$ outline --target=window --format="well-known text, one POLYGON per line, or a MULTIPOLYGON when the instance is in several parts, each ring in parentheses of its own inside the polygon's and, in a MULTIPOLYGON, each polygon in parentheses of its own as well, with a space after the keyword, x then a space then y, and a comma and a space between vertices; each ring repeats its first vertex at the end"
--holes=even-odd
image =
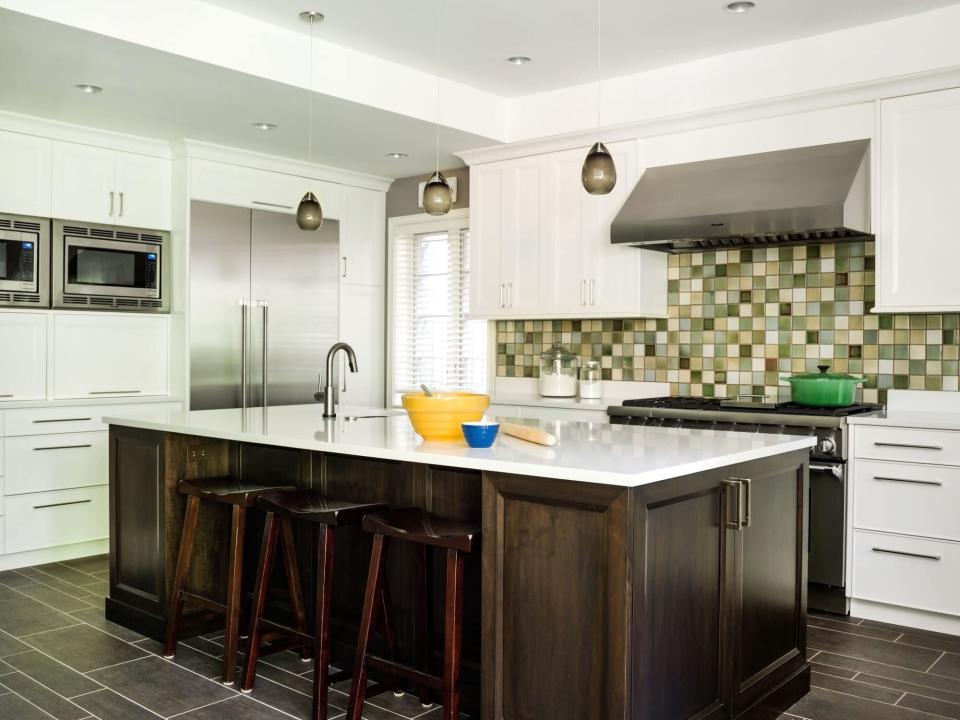
POLYGON ((441 390, 463 390, 485 392, 487 384, 487 325, 485 320, 469 320, 469 229, 466 211, 455 211, 442 218, 429 219, 419 216, 391 219, 391 240, 392 402, 398 404, 401 393, 419 390, 421 384, 441 390))

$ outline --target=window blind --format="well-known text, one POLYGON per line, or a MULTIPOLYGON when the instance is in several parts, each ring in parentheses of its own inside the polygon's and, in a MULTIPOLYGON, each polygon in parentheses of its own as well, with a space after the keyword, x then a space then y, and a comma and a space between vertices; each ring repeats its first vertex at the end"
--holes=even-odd
POLYGON ((393 344, 394 402, 399 402, 400 393, 419 390, 421 384, 440 390, 463 390, 485 392, 487 382, 487 326, 484 320, 468 320, 469 304, 469 228, 453 224, 444 228, 432 228, 428 231, 403 233, 394 239, 393 344))

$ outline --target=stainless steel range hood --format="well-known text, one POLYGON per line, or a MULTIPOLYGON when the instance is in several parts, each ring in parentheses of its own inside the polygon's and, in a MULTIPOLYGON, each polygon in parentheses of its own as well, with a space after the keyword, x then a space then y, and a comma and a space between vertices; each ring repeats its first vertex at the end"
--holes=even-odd
POLYGON ((639 180, 611 225, 611 242, 673 253, 694 252, 706 249, 744 246, 787 245, 848 240, 870 235, 869 140, 854 141, 667 166, 649 168, 639 180))

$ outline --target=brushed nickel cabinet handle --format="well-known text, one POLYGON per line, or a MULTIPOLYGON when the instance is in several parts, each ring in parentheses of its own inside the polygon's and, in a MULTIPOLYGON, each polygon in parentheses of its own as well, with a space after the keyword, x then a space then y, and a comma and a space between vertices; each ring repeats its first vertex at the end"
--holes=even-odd
POLYGON ((580 298, 580 302, 581 306, 586 306, 586 283, 587 283, 586 279, 581 279, 580 298))
POLYGON ((750 479, 745 478, 741 480, 744 486, 746 499, 745 500, 745 509, 743 523, 743 527, 751 527, 752 523, 752 488, 750 479))
POLYGON ((592 306, 596 304, 596 280, 592 278, 590 281, 590 305, 592 306))
POLYGON ((120 394, 136 394, 142 392, 141 390, 134 390, 131 389, 127 390, 118 390, 96 391, 91 391, 87 394, 92 395, 97 395, 120 394))
POLYGON ((79 418, 64 418, 42 419, 32 421, 33 424, 55 423, 62 422, 71 422, 90 421, 93 419, 90 417, 81 417, 79 418))
POLYGON ((873 552, 883 553, 930 560, 940 561, 943 556, 930 554, 909 552, 877 547, 872 547, 873 552))
POLYGON ((83 499, 85 500, 72 501, 56 503, 45 504, 41 505, 33 506, 33 509, 39 509, 59 507, 73 505, 83 504, 92 502, 92 499, 83 499))
POLYGON ((343 271, 342 276, 343 278, 347 278, 347 274, 348 260, 347 256, 343 256, 342 258, 343 262, 343 271))
POLYGON ((499 306, 502 310, 504 307, 504 284, 500 282, 499 287, 499 306))
POLYGON ((112 191, 110 191, 109 196, 109 216, 113 218, 114 212, 114 197, 115 193, 112 191))
POLYGON ((730 490, 736 490, 736 517, 733 521, 729 519, 729 512, 724 504, 726 517, 724 519, 726 527, 732 529, 741 530, 743 526, 743 516, 745 511, 743 484, 739 479, 722 480, 722 484, 730 490))
POLYGON ((285 209, 292 210, 294 206, 288 205, 269 202, 264 201, 252 200, 251 203, 252 204, 268 207, 280 208, 285 209))
POLYGON ((912 449, 933 450, 938 451, 943 450, 943 446, 918 444, 911 444, 888 442, 874 442, 874 445, 880 447, 890 447, 912 449))
POLYGON ((118 217, 123 217, 124 211, 124 192, 120 191, 118 194, 119 198, 119 210, 118 217))
POLYGON ((942 486, 943 482, 941 481, 890 477, 883 476, 873 476, 873 479, 877 481, 882 481, 903 483, 934 486, 942 486))
POLYGON ((12 394, 0 394, 0 398, 10 398, 15 396, 12 394))
POLYGON ((45 451, 56 450, 75 449, 88 448, 92 447, 92 444, 78 444, 76 445, 54 446, 49 446, 33 448, 33 451, 45 451))

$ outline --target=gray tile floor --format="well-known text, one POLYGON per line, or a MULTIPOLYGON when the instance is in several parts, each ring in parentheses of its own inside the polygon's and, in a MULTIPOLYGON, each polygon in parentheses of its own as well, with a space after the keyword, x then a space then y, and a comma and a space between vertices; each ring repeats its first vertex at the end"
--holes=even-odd
MULTIPOLYGON (((103 619, 103 596, 107 589, 107 558, 103 556, 0 572, 0 720, 148 720, 160 717, 187 720, 279 720, 310 717, 312 665, 291 652, 263 658, 258 665, 258 677, 254 691, 249 696, 220 684, 222 649, 220 634, 181 641, 175 661, 167 661, 160 656, 160 643, 103 619)), ((408 695, 398 698, 389 693, 368 700, 364 713, 365 720, 433 720, 441 715, 439 706, 425 712, 415 697, 408 695)), ((339 685, 330 690, 330 719, 343 718, 347 702, 346 687, 339 685)))
MULTIPOLYGON (((290 652, 266 658, 260 662, 254 693, 246 696, 219 683, 222 648, 219 634, 183 641, 174 662, 159 657, 159 643, 103 619, 107 558, 96 557, 0 573, 0 720, 148 720, 160 717, 190 720, 277 720, 309 717, 312 667, 290 652)), ((812 691, 781 717, 786 720, 960 720, 960 638, 856 619, 811 614, 808 625, 808 651, 813 667, 812 691)), ((367 702, 365 720, 435 720, 441 710, 423 711, 413 696, 396 698, 389 693, 367 702)), ((346 706, 345 686, 332 690, 330 718, 342 717, 346 706)))

